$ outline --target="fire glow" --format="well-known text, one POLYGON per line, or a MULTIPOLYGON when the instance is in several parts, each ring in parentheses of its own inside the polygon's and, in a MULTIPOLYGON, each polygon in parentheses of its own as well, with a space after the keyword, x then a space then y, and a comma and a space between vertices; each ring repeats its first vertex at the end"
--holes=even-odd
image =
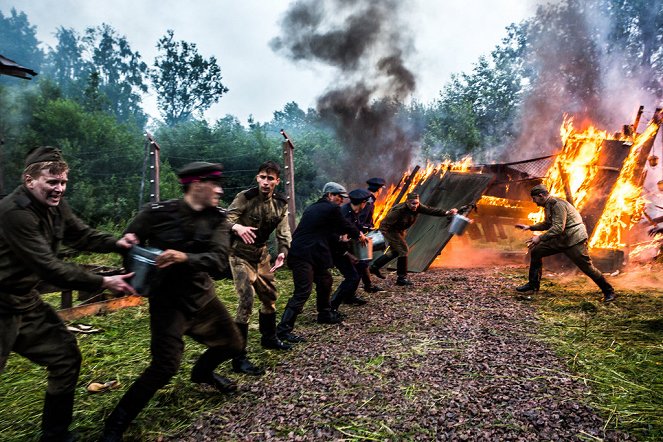
MULTIPOLYGON (((561 147, 552 164, 548 169, 542 180, 552 195, 568 200, 580 211, 591 235, 588 244, 591 249, 619 250, 625 248, 628 242, 627 233, 641 219, 646 202, 642 195, 645 174, 644 163, 658 131, 662 116, 659 110, 642 133, 636 133, 637 123, 624 127, 624 131, 613 134, 590 125, 582 131, 574 127, 572 118, 565 118, 560 129, 561 147)), ((437 164, 428 163, 426 167, 406 172, 398 184, 391 186, 376 200, 374 222, 378 226, 390 208, 436 173, 441 178, 447 171, 464 172, 476 170, 469 156, 455 163, 449 161, 437 164)), ((502 207, 506 209, 525 209, 523 216, 531 210, 531 202, 514 200, 484 195, 478 202, 479 207, 484 206, 502 207)), ((544 217, 543 207, 529 214, 528 218, 533 223, 542 221, 544 217)))
POLYGON ((399 196, 403 198, 412 192, 432 175, 437 175, 441 178, 445 173, 450 171, 457 172, 468 172, 472 164, 472 158, 468 156, 457 162, 446 161, 436 164, 428 162, 425 168, 414 171, 406 171, 397 185, 392 184, 379 195, 375 203, 374 216, 374 225, 378 227, 390 208, 396 203, 399 196))

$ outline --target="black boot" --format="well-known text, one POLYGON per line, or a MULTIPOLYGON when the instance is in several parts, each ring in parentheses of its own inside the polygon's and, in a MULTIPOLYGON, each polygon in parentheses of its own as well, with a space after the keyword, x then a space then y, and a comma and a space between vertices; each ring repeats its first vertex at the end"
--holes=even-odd
POLYGON ((381 268, 388 263, 393 259, 390 255, 383 255, 373 261, 373 262, 369 268, 369 272, 374 275, 381 279, 387 279, 380 271, 380 267, 381 268))
POLYGON ((307 340, 300 336, 293 334, 292 331, 294 328, 294 324, 298 314, 293 308, 286 307, 282 315, 281 320, 277 326, 276 334, 279 339, 286 342, 295 343, 304 342, 307 340))
POLYGON ((244 340, 244 347, 240 355, 235 356, 232 360, 232 367, 234 372, 238 373, 242 373, 255 376, 259 376, 264 374, 265 370, 255 365, 249 360, 247 355, 248 331, 248 324, 236 322, 236 325, 240 332, 240 333, 244 340))
POLYGON ((329 309, 331 310, 324 310, 319 312, 317 316, 317 322, 321 324, 338 324, 342 322, 342 318, 340 314, 336 311, 329 309))
POLYGON ((407 278, 408 266, 408 256, 399 256, 397 259, 397 278, 396 285, 403 286, 410 286, 414 284, 407 278))
POLYGON ((59 442, 74 441, 73 435, 69 432, 68 428, 72 420, 74 397, 75 392, 73 392, 55 395, 46 393, 44 401, 44 405, 42 417, 42 435, 40 441, 45 442, 55 441, 59 442))
POLYGON ((276 313, 265 313, 259 312, 259 328, 261 335, 261 346, 266 349, 285 350, 291 350, 292 345, 282 341, 276 336, 276 313))
POLYGON ((224 349, 216 347, 209 348, 201 355, 191 371, 191 381, 198 384, 206 384, 216 388, 219 392, 228 393, 236 391, 237 387, 236 383, 232 380, 214 373, 214 371, 220 363, 231 358, 231 355, 224 349))
POLYGON ((358 306, 364 305, 368 302, 366 300, 354 294, 353 296, 346 299, 344 301, 345 304, 353 305, 358 306))
POLYGON ((123 439, 123 435, 130 424, 142 410, 153 396, 155 391, 144 387, 137 383, 134 383, 125 394, 113 411, 105 421, 104 430, 100 442, 121 442, 123 439))
POLYGON ((520 293, 524 293, 537 292, 539 291, 539 286, 534 284, 530 282, 516 288, 515 290, 520 293))
POLYGON ((369 285, 365 285, 363 289, 364 289, 365 292, 370 293, 374 293, 381 292, 385 291, 385 289, 377 285, 373 284, 369 285))

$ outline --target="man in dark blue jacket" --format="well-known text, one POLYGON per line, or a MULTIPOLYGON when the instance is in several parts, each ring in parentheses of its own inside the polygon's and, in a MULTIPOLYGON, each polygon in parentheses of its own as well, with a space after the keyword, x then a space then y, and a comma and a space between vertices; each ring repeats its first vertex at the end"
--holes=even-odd
POLYGON ((287 304, 277 328, 277 336, 281 341, 300 342, 304 339, 292 333, 296 319, 301 312, 312 291, 314 282, 316 286, 317 323, 337 324, 341 322, 341 318, 331 309, 330 298, 333 281, 329 268, 333 267, 332 245, 346 235, 353 239, 363 237, 359 230, 342 216, 340 206, 348 195, 346 189, 338 183, 330 182, 323 187, 323 196, 305 210, 299 223, 293 234, 290 252, 288 256, 288 264, 293 273, 294 291, 287 304))

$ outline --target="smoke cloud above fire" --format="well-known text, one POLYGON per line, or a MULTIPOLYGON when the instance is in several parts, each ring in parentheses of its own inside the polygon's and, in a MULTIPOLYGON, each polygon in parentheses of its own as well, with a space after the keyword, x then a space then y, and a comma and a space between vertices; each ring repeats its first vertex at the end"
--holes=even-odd
MULTIPOLYGON (((613 1, 610 11, 605 0, 567 0, 539 7, 535 17, 527 25, 527 49, 523 61, 538 74, 525 93, 520 112, 519 137, 510 149, 505 152, 504 160, 513 160, 550 154, 559 150, 559 130, 564 114, 573 116, 577 128, 591 123, 599 129, 614 131, 633 121, 639 106, 644 104, 649 116, 661 103, 663 83, 653 68, 662 55, 655 28, 660 6, 657 0, 647 0, 616 5, 613 1), (618 44, 615 35, 621 32, 632 34, 625 46, 618 44)), ((641 131, 648 120, 642 120, 641 131)))
POLYGON ((362 184, 369 176, 382 176, 391 181, 397 181, 404 168, 410 164, 419 136, 415 127, 399 114, 400 105, 410 98, 416 87, 415 75, 406 67, 405 57, 414 52, 411 32, 399 19, 399 14, 410 3, 405 0, 301 0, 293 4, 281 22, 282 34, 271 42, 272 49, 298 61, 323 63, 334 68, 336 72, 334 82, 317 100, 317 110, 322 118, 335 132, 342 144, 343 157, 339 159, 346 184, 362 184), (385 167, 386 163, 401 167, 385 167))

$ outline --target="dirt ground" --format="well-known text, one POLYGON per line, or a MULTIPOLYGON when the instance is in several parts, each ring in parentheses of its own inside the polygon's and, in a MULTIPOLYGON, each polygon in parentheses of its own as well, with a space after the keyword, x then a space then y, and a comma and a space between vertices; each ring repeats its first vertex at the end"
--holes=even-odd
POLYGON ((260 378, 240 377, 240 391, 219 409, 203 416, 189 428, 171 440, 198 441, 233 440, 251 441, 274 440, 318 441, 323 440, 466 440, 477 441, 634 440, 629 435, 604 429, 605 421, 584 403, 589 388, 574 377, 549 347, 537 335, 538 323, 533 305, 514 295, 513 287, 524 282, 524 268, 434 269, 412 276, 416 286, 409 288, 392 286, 393 276, 384 284, 388 291, 367 296, 369 303, 361 307, 342 306, 347 317, 342 326, 316 325, 313 299, 298 320, 296 331, 309 340, 278 356, 267 374, 260 378))

